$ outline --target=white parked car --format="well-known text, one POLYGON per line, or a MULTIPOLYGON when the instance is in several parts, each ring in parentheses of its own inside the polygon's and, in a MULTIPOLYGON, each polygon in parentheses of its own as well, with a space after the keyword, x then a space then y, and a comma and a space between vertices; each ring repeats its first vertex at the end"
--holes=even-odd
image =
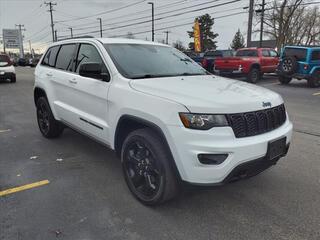
POLYGON ((287 153, 292 135, 292 125, 286 112, 282 98, 278 94, 264 88, 238 81, 211 75, 188 57, 172 47, 161 44, 137 40, 80 38, 58 42, 49 47, 37 66, 35 72, 34 100, 37 108, 37 117, 40 130, 45 137, 52 138, 60 136, 66 125, 97 140, 115 150, 121 160, 125 179, 129 188, 135 197, 145 204, 157 204, 174 197, 178 192, 180 184, 185 182, 198 185, 216 185, 256 175, 274 164, 287 153))
POLYGON ((9 56, 5 54, 0 54, 0 81, 9 80, 10 80, 11 83, 15 83, 16 82, 16 78, 15 69, 11 61, 9 56))

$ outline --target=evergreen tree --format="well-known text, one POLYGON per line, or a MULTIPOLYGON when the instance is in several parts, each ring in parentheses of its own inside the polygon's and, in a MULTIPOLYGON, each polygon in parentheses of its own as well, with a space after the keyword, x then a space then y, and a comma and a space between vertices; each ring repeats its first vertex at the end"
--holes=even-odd
MULTIPOLYGON (((210 18, 212 17, 208 14, 205 14, 195 19, 196 21, 197 19, 200 25, 200 29, 202 37, 202 51, 211 50, 215 50, 217 47, 217 41, 215 41, 216 37, 218 37, 218 34, 213 32, 212 28, 214 24, 214 18, 210 18)), ((194 31, 188 31, 188 34, 190 38, 194 38, 194 31)), ((189 44, 189 48, 192 50, 194 50, 194 42, 190 42, 189 44)))
POLYGON ((243 36, 241 32, 240 33, 240 29, 239 28, 235 35, 230 47, 234 50, 239 50, 237 49, 244 48, 245 46, 245 41, 243 36))

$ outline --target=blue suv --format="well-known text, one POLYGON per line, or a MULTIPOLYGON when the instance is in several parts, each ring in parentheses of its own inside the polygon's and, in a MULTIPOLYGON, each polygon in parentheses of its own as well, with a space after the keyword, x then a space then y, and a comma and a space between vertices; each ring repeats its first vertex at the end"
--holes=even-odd
POLYGON ((314 47, 316 46, 285 46, 281 53, 280 60, 277 71, 279 77, 279 81, 283 84, 289 84, 293 77, 299 80, 306 79, 308 82, 309 87, 320 87, 320 46, 314 47))

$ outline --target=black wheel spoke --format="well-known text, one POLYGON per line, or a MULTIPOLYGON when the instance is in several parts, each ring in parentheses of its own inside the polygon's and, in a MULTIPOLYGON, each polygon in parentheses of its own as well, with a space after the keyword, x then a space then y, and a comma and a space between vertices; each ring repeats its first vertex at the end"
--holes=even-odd
POLYGON ((127 175, 128 179, 137 192, 147 198, 152 198, 158 192, 161 178, 160 172, 156 164, 156 162, 152 153, 146 146, 143 142, 136 141, 136 142, 131 143, 128 147, 126 151, 126 155, 124 158, 124 163, 125 171, 127 175))

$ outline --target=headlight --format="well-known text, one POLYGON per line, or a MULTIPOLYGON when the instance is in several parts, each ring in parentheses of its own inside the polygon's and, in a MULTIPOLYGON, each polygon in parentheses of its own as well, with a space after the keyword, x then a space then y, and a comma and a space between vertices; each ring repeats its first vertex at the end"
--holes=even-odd
POLYGON ((186 128, 203 130, 207 130, 212 128, 215 127, 219 127, 228 126, 228 122, 225 115, 209 115, 203 114, 183 113, 179 113, 180 118, 183 124, 186 128))

